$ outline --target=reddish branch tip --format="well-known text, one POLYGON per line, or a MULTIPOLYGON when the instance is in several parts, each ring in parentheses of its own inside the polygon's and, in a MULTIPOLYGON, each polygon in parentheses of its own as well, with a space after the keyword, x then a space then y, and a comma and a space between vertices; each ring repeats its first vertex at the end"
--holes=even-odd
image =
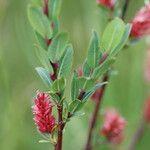
POLYGON ((113 10, 116 2, 116 0, 96 0, 98 5, 101 5, 106 7, 112 10, 113 10))
POLYGON ((48 47, 51 43, 52 41, 52 39, 50 39, 46 38, 45 41, 48 47))
POLYGON ((77 72, 77 73, 79 77, 83 76, 83 66, 82 65, 78 67, 77 72))
POLYGON ((54 63, 50 62, 52 66, 53 70, 53 74, 50 75, 51 80, 55 81, 57 78, 57 71, 59 66, 58 63, 54 63))
POLYGON ((100 132, 111 144, 120 144, 122 142, 123 138, 123 133, 126 123, 126 122, 122 116, 120 116, 120 114, 114 110, 108 110, 105 112, 104 119, 104 124, 100 132))
POLYGON ((32 108, 32 112, 33 110, 35 124, 37 125, 38 130, 42 132, 43 133, 48 133, 48 134, 52 133, 53 130, 55 125, 56 125, 55 123, 55 119, 53 115, 52 114, 52 107, 53 107, 49 97, 48 94, 44 93, 37 93, 37 95, 35 99, 35 104, 32 108))
POLYGON ((49 14, 48 9, 48 0, 44 0, 44 2, 43 11, 46 16, 48 16, 48 12, 49 14))
MULTIPOLYGON (((52 42, 52 38, 50 39, 46 37, 45 40, 45 41, 48 47, 49 46, 50 46, 52 42)), ((53 30, 55 26, 53 22, 50 24, 50 28, 51 26, 53 30)))
POLYGON ((150 3, 146 4, 139 12, 138 11, 135 17, 133 19, 131 23, 132 23, 132 28, 130 36, 134 38, 140 38, 142 36, 150 33, 150 3))
POLYGON ((147 122, 150 122, 150 96, 149 96, 146 101, 144 111, 144 117, 147 122))

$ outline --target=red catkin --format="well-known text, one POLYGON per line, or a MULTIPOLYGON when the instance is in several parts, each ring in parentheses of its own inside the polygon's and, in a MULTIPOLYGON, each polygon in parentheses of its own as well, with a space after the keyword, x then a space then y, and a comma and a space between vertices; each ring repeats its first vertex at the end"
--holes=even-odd
POLYGON ((113 10, 116 2, 116 0, 97 0, 97 4, 100 5, 104 6, 112 10, 113 10))
POLYGON ((104 123, 102 129, 101 128, 100 132, 111 144, 120 144, 122 142, 123 138, 123 133, 126 123, 125 119, 116 111, 112 109, 109 109, 111 110, 107 110, 105 113, 104 118, 104 123))
POLYGON ((134 38, 140 38, 142 36, 150 33, 150 3, 147 4, 138 12, 137 13, 133 19, 131 23, 132 23, 132 27, 130 36, 134 38))
POLYGON ((52 114, 52 108, 53 106, 51 102, 48 94, 44 93, 37 93, 37 95, 34 101, 35 103, 35 104, 32 108, 32 109, 34 116, 34 120, 38 130, 43 133, 46 133, 51 134, 53 130, 55 125, 56 125, 55 123, 55 119, 53 115, 52 114))

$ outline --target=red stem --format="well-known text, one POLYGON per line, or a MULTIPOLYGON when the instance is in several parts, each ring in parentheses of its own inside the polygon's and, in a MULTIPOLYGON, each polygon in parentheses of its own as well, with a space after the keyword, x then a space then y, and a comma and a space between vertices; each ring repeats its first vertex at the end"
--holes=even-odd
MULTIPOLYGON (((105 92, 106 84, 105 84, 101 87, 100 92, 99 98, 96 102, 95 107, 91 120, 89 128, 87 142, 85 148, 85 150, 92 150, 92 146, 91 142, 92 138, 93 130, 96 124, 97 119, 100 106, 101 102, 103 98, 103 96, 105 92)), ((129 4, 129 0, 125 0, 124 6, 123 7, 122 14, 121 18, 124 20, 127 9, 129 4)), ((107 74, 104 76, 103 81, 103 82, 107 82, 109 80, 108 71, 107 74)), ((100 64, 105 61, 106 57, 107 59, 107 54, 105 57, 105 55, 103 56, 104 60, 102 58, 102 62, 100 62, 100 64)))
MULTIPOLYGON (((92 150, 92 146, 91 143, 93 130, 96 124, 97 119, 98 115, 101 102, 103 98, 105 92, 106 84, 104 84, 99 90, 100 93, 99 98, 96 102, 95 104, 95 108, 92 116, 89 128, 88 135, 87 143, 85 149, 86 150, 92 150)), ((104 77, 102 82, 104 82, 108 81, 108 75, 107 73, 104 77)))
POLYGON ((59 106, 57 106, 58 112, 58 122, 59 126, 58 127, 58 137, 56 146, 55 150, 62 150, 62 146, 63 136, 63 131, 64 127, 63 118, 63 105, 59 106))

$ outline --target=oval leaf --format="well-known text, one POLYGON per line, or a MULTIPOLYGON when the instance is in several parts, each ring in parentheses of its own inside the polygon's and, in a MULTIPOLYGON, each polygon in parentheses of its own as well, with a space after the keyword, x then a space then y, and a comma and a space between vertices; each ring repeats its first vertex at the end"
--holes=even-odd
POLYGON ((79 92, 79 88, 77 76, 76 72, 75 72, 72 79, 71 88, 71 94, 72 100, 75 100, 78 96, 79 92))
POLYGON ((61 5, 61 0, 51 0, 49 3, 49 14, 52 20, 58 18, 60 13, 61 5))
POLYGON ((48 37, 46 38, 51 38, 52 36, 52 29, 50 25, 51 25, 51 24, 48 19, 47 16, 45 16, 40 8, 32 5, 29 5, 28 10, 28 17, 31 24, 35 31, 39 33, 43 38, 48 37))
POLYGON ((100 58, 101 54, 100 56, 99 46, 99 42, 97 33, 94 31, 91 38, 90 44, 88 50, 87 61, 88 65, 92 68, 95 68, 99 63, 100 58))
POLYGON ((71 68, 73 55, 73 49, 71 45, 68 45, 65 50, 63 57, 61 58, 60 65, 58 72, 58 78, 65 77, 69 72, 71 68))
POLYGON ((63 78, 55 80, 51 87, 51 91, 55 93, 64 91, 66 83, 65 79, 63 78))
POLYGON ((119 44, 122 37, 124 33, 125 29, 125 25, 123 21, 121 19, 117 18, 115 19, 108 24, 103 34, 101 44, 101 48, 103 51, 107 51, 107 52, 111 50, 112 49, 113 49, 119 44))
POLYGON ((111 57, 112 57, 116 56, 126 43, 130 34, 131 29, 131 25, 129 24, 128 23, 125 27, 125 30, 120 42, 119 43, 114 49, 112 49, 110 53, 111 57))
POLYGON ((36 54, 38 58, 44 67, 51 73, 53 73, 53 69, 48 58, 48 54, 47 54, 46 50, 45 50, 41 47, 37 46, 36 54))
POLYGON ((37 67, 36 70, 41 78, 44 82, 47 86, 48 84, 48 87, 51 87, 52 81, 51 81, 49 72, 45 69, 41 67, 37 67))
POLYGON ((95 81, 96 80, 100 78, 100 76, 106 72, 114 62, 116 60, 112 58, 108 58, 107 60, 94 70, 92 77, 95 81))
POLYGON ((50 45, 48 49, 48 54, 51 61, 55 63, 55 62, 59 61, 64 52, 66 46, 68 42, 68 34, 66 33, 61 33, 59 34, 53 39, 51 44, 50 45))

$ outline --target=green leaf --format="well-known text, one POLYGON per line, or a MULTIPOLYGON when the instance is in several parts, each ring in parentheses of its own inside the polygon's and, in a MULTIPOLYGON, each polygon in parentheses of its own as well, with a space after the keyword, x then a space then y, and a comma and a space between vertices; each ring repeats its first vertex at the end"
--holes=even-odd
POLYGON ((36 70, 41 78, 44 82, 47 86, 48 84, 48 87, 51 87, 52 82, 50 78, 50 73, 45 69, 41 67, 37 67, 36 70))
POLYGON ((131 25, 129 24, 128 23, 125 27, 125 30, 120 42, 114 49, 112 49, 110 53, 111 57, 112 57, 116 56, 126 43, 130 34, 131 29, 131 25))
POLYGON ((81 117, 86 114, 83 112, 74 112, 73 115, 73 117, 81 117))
MULTIPOLYGON (((65 111, 68 111, 69 107, 69 105, 67 101, 65 99, 63 102, 65 111)), ((67 113, 67 115, 68 115, 68 114, 67 113)))
POLYGON ((92 88, 95 84, 95 80, 91 79, 87 79, 87 78, 82 77, 78 79, 79 88, 85 91, 87 91, 92 88))
POLYGON ((36 37, 38 44, 39 42, 40 47, 44 48, 42 49, 47 49, 47 47, 45 39, 37 32, 35 32, 36 37))
POLYGON ((82 100, 84 102, 86 102, 90 97, 90 96, 94 94, 95 90, 93 88, 90 92, 89 90, 87 93, 86 92, 82 100))
POLYGON ((40 0, 31 0, 32 5, 37 6, 41 7, 40 6, 42 5, 42 1, 40 0))
POLYGON ((114 62, 116 60, 113 58, 106 58, 108 59, 104 61, 106 62, 103 62, 100 66, 95 69, 93 73, 92 78, 96 80, 100 78, 100 76, 104 74, 110 67, 114 62))
POLYGON ((122 37, 124 33, 125 29, 125 25, 123 21, 121 19, 117 18, 115 19, 109 23, 104 31, 101 42, 101 48, 103 51, 107 51, 107 52, 113 49, 119 44, 122 37))
POLYGON ((60 101, 60 97, 55 93, 50 93, 51 98, 56 104, 57 105, 60 101))
POLYGON ((37 56, 43 66, 51 73, 53 73, 53 69, 50 63, 47 52, 46 53, 46 49, 45 51, 42 47, 37 46, 36 53, 37 56))
POLYGON ((103 83, 99 83, 97 84, 93 87, 87 92, 85 94, 82 100, 82 102, 86 102, 90 97, 92 95, 93 95, 96 90, 97 89, 104 85, 105 84, 109 83, 107 82, 101 82, 103 83))
POLYGON ((78 96, 79 92, 79 88, 77 75, 76 72, 75 72, 73 76, 71 87, 71 94, 72 100, 75 100, 78 96))
POLYGON ((66 33, 61 33, 59 34, 53 39, 51 44, 50 45, 48 49, 48 54, 51 61, 55 63, 55 62, 59 61, 63 54, 66 46, 68 42, 68 34, 66 33))
POLYGON ((61 0, 50 0, 49 5, 49 14, 52 20, 58 18, 60 13, 61 5, 61 0))
POLYGON ((90 44, 88 50, 87 61, 88 65, 92 68, 95 68, 99 63, 100 58, 99 43, 98 36, 96 32, 94 31, 92 35, 90 44))
POLYGON ((60 79, 55 80, 53 84, 52 85, 50 90, 55 93, 64 91, 66 83, 66 82, 64 78, 60 78, 60 79))
POLYGON ((59 30, 59 19, 55 18, 57 19, 53 19, 53 27, 54 25, 53 32, 53 37, 55 37, 59 30))
POLYGON ((82 102, 79 104, 78 105, 74 111, 74 113, 81 110, 83 107, 85 103, 82 99, 82 102))
POLYGON ((51 24, 46 15, 43 14, 42 9, 40 9, 40 8, 33 5, 29 5, 28 10, 28 17, 31 24, 35 31, 37 32, 44 38, 46 37, 50 39, 52 36, 52 29, 50 25, 51 25, 51 24))
POLYGON ((65 77, 69 72, 71 68, 73 55, 73 49, 71 45, 68 45, 65 50, 64 54, 61 59, 60 63, 59 61, 60 65, 58 72, 58 78, 63 77, 65 77))
POLYGON ((85 77, 89 77, 91 74, 91 69, 86 60, 83 67, 83 74, 85 77))
POLYGON ((51 141, 45 140, 40 140, 39 143, 49 143, 51 141))
POLYGON ((69 105, 69 110, 67 110, 71 113, 74 113, 80 104, 82 104, 81 101, 80 101, 76 99, 77 100, 72 101, 69 105))
POLYGON ((94 88, 96 91, 96 89, 101 87, 106 84, 108 84, 108 82, 101 82, 97 84, 96 84, 94 88))

